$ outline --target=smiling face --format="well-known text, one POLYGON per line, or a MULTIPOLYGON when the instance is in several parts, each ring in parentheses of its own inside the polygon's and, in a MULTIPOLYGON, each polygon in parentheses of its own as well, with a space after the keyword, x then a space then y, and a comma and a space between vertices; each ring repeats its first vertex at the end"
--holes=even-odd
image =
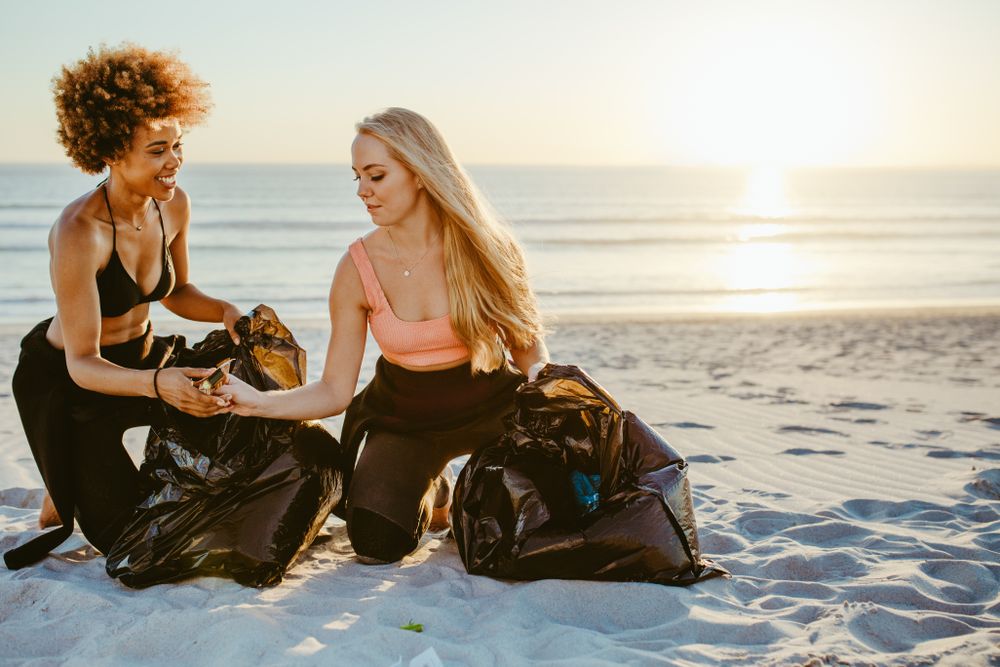
POLYGON ((114 173, 124 181, 132 192, 140 195, 152 197, 163 203, 172 199, 176 186, 175 177, 183 162, 183 156, 181 139, 182 131, 177 121, 165 121, 157 124, 140 127, 135 131, 129 151, 111 166, 114 173))
POLYGON ((393 225, 411 216, 416 212, 424 193, 415 174, 400 162, 390 156, 388 148, 378 139, 368 134, 358 134, 352 145, 352 169, 358 182, 357 193, 364 203, 375 224, 381 226, 393 225))

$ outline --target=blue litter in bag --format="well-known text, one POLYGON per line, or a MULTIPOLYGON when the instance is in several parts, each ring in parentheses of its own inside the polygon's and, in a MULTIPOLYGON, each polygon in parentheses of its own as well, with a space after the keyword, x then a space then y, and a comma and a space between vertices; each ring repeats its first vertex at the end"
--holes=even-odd
POLYGON ((599 494, 600 478, 599 474, 588 475, 578 470, 572 470, 570 473, 570 480, 573 486, 575 503, 582 513, 586 514, 595 510, 599 506, 600 498, 599 494))

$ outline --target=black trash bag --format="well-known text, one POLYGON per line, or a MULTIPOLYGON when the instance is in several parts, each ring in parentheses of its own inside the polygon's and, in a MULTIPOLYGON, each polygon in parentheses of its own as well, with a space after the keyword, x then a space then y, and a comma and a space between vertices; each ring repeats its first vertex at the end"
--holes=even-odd
POLYGON ((461 557, 469 573, 528 580, 548 578, 651 582, 684 586, 727 572, 700 556, 696 524, 684 459, 661 437, 635 415, 622 409, 595 380, 577 367, 548 364, 534 381, 517 389, 515 412, 506 418, 507 430, 496 443, 477 450, 463 469, 456 484, 451 521, 461 557))
MULTIPOLYGON (((336 464, 340 444, 317 422, 302 422, 223 415, 202 419, 188 415, 164 404, 167 413, 164 426, 151 428, 141 469, 153 489, 107 555, 106 572, 128 586, 141 587, 194 575, 229 576, 243 585, 265 586, 278 584, 297 555, 310 545, 342 494, 341 474, 336 464)), ((261 390, 292 388, 305 382, 305 352, 269 307, 260 305, 235 325, 242 342, 236 347, 225 330, 214 331, 191 349, 180 349, 169 364, 207 368, 230 356, 235 358, 229 372, 261 390)))

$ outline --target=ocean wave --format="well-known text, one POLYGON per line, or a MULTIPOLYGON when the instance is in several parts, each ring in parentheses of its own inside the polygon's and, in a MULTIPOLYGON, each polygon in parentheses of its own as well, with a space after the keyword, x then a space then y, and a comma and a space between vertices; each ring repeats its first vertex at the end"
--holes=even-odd
POLYGON ((682 289, 648 288, 587 290, 536 289, 535 294, 542 297, 572 297, 576 298, 597 297, 625 297, 634 298, 648 296, 710 296, 747 295, 777 293, 789 294, 822 291, 812 288, 765 288, 743 289, 682 289))
POLYGON ((937 239, 964 240, 1000 238, 1000 228, 994 231, 970 232, 960 234, 944 232, 930 233, 908 230, 901 230, 897 233, 861 232, 841 232, 831 233, 827 231, 766 234, 745 238, 730 235, 724 236, 663 236, 582 238, 562 237, 526 237, 520 239, 522 243, 535 245, 556 244, 563 246, 610 246, 696 244, 717 243, 725 244, 734 243, 753 243, 815 241, 872 241, 922 239, 937 239))
POLYGON ((42 210, 47 209, 60 210, 66 207, 67 201, 59 202, 4 202, 0 203, 0 210, 16 209, 29 210, 42 210))
POLYGON ((724 214, 707 212, 701 213, 696 212, 671 215, 661 215, 621 217, 597 216, 521 217, 511 216, 505 218, 511 223, 528 225, 535 224, 582 224, 589 225, 610 224, 614 225, 643 224, 707 223, 718 224, 782 224, 849 223, 869 224, 876 223, 904 224, 908 223, 963 222, 1000 224, 1000 210, 994 212, 938 214, 911 212, 881 215, 846 213, 827 213, 811 215, 793 215, 777 217, 724 214))

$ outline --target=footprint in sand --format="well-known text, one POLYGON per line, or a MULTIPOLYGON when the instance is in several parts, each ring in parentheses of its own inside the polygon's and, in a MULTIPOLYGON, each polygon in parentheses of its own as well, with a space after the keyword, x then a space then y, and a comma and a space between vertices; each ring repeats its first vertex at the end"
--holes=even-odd
POLYGON ((841 504, 839 508, 832 508, 832 512, 846 517, 874 521, 890 522, 894 524, 917 521, 945 521, 956 518, 954 510, 931 502, 916 500, 896 501, 869 499, 852 499, 841 504))
POLYGON ((718 455, 718 456, 707 454, 700 454, 686 457, 686 461, 690 463, 718 463, 736 460, 735 457, 724 455, 718 455))
POLYGON ((1000 583, 994 570, 984 564, 966 560, 926 560, 918 566, 920 571, 933 581, 937 593, 952 601, 964 604, 980 603, 992 601, 1000 591, 1000 583))
POLYGON ((740 535, 752 541, 771 536, 791 528, 822 522, 822 518, 809 514, 767 509, 754 509, 743 512, 735 521, 735 527, 740 535))
POLYGON ((912 449, 920 447, 928 447, 928 445, 915 443, 893 443, 881 440, 871 440, 866 442, 868 444, 883 447, 890 449, 912 449))
POLYGON ((989 428, 996 429, 1000 429, 1000 417, 988 417, 983 413, 963 411, 957 414, 960 414, 958 420, 963 423, 978 421, 983 423, 989 428))
POLYGON ((877 403, 870 402, 850 401, 843 401, 841 402, 831 403, 830 406, 837 409, 846 410, 852 409, 859 410, 884 410, 889 408, 889 406, 877 403))
POLYGON ((853 580, 864 576, 869 573, 869 568, 862 560, 850 553, 842 551, 822 551, 802 548, 795 551, 802 553, 789 553, 784 549, 774 558, 755 568, 755 575, 767 579, 783 581, 799 581, 828 583, 836 579, 844 579, 853 580))
POLYGON ((850 437, 846 434, 835 430, 819 427, 809 427, 797 425, 787 425, 779 428, 777 432, 788 433, 786 432, 799 433, 810 435, 836 435, 842 437, 850 437))
POLYGON ((972 482, 966 484, 964 488, 966 492, 975 497, 990 500, 1000 500, 1000 468, 979 471, 972 482))
POLYGON ((702 424, 694 422, 663 422, 661 423, 653 424, 654 427, 670 427, 686 429, 708 429, 710 430, 715 428, 714 426, 702 424))
POLYGON ((938 458, 945 458, 949 459, 956 458, 968 458, 990 460, 1000 460, 1000 445, 996 445, 995 448, 990 450, 982 449, 971 452, 946 449, 933 449, 927 452, 927 457, 938 458))
POLYGON ((869 425, 882 423, 880 420, 872 418, 861 418, 839 417, 830 417, 834 420, 848 423, 869 425))
POLYGON ((888 609, 868 603, 862 603, 863 609, 848 621, 848 627, 856 640, 878 651, 900 653, 912 650, 916 645, 926 641, 946 637, 955 637, 973 632, 973 628, 964 622, 942 615, 931 614, 923 612, 914 613, 888 609))

